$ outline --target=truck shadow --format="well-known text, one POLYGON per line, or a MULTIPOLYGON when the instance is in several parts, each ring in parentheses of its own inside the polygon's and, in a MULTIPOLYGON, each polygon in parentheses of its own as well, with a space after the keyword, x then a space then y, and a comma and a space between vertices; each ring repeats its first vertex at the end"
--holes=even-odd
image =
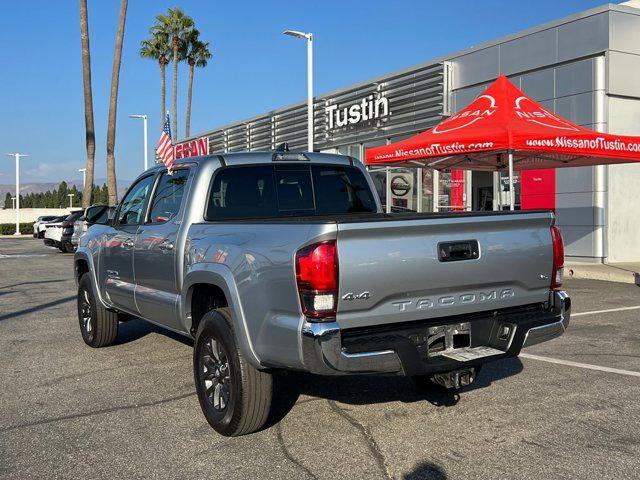
POLYGON ((362 405, 395 402, 411 403, 421 401, 427 401, 436 407, 449 407, 457 404, 462 394, 478 389, 488 387, 493 383, 517 374, 523 370, 522 362, 517 358, 507 358, 484 366, 474 383, 457 391, 444 389, 436 385, 424 387, 415 385, 410 379, 398 376, 361 375, 339 376, 321 376, 298 372, 279 372, 274 375, 274 395, 271 414, 267 427, 278 422, 298 403, 304 403, 319 399, 330 400, 350 405, 362 405), (300 396, 308 396, 314 398, 299 400, 300 396))
POLYGON ((131 319, 125 322, 121 322, 119 326, 118 335, 114 345, 120 345, 125 344, 139 340, 152 333, 156 333, 180 342, 188 346, 193 347, 193 340, 185 336, 169 330, 163 327, 157 326, 139 318, 135 317, 131 317, 131 319))

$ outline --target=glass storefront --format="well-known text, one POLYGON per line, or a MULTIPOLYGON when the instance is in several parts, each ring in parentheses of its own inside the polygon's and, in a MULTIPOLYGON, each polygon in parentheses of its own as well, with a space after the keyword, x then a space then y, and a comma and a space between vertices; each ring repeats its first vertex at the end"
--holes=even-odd
MULTIPOLYGON (((437 171, 427 168, 371 167, 369 171, 384 210, 396 213, 407 212, 428 212, 441 211, 445 212, 482 211, 509 209, 509 184, 508 175, 490 172, 455 170, 437 171), (437 200, 434 199, 434 187, 437 194, 437 200)), ((322 150, 322 152, 348 155, 363 162, 367 149, 403 140, 413 135, 404 136, 353 144, 344 145, 322 150)), ((514 182, 516 209, 520 209, 520 183, 519 176, 515 175, 514 182)))

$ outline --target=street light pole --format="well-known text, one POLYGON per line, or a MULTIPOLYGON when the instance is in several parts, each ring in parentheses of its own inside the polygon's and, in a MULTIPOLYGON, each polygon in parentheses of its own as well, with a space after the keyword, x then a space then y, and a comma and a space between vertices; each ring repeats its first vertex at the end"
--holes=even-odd
POLYGON ((313 34, 291 30, 287 30, 282 33, 299 38, 305 38, 307 42, 307 113, 308 145, 307 150, 312 153, 314 149, 314 122, 313 99, 313 34))
POLYGON ((20 220, 19 208, 20 210, 19 193, 19 163, 21 157, 26 157, 29 155, 19 153, 7 153, 6 155, 15 157, 16 167, 16 194, 15 198, 16 198, 15 202, 16 214, 16 229, 14 235, 20 235, 20 230, 19 226, 20 220))
POLYGON ((77 170, 80 172, 82 172, 83 176, 83 191, 86 184, 86 168, 81 168, 77 170))
POLYGON ((131 118, 139 118, 143 119, 143 131, 144 153, 144 170, 146 171, 148 167, 148 118, 146 114, 134 114, 128 116, 131 118))

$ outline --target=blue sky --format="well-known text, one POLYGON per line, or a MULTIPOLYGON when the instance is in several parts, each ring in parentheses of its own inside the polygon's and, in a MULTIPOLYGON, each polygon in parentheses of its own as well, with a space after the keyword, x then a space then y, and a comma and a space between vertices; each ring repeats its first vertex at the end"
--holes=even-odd
MULTIPOLYGON (((157 63, 139 58, 139 44, 147 35, 156 14, 178 5, 194 18, 203 39, 210 42, 214 55, 207 68, 195 71, 192 134, 306 99, 306 52, 303 41, 281 35, 285 28, 314 32, 315 90, 318 94, 403 68, 602 4, 593 0, 483 1, 332 1, 244 1, 226 2, 186 0, 174 2, 129 0, 120 85, 117 131, 116 166, 118 178, 132 180, 142 169, 142 121, 127 118, 130 113, 146 113, 150 116, 149 143, 154 146, 160 131, 160 77, 157 63)), ((23 182, 51 182, 81 178, 77 170, 86 163, 78 4, 77 0, 7 2, 0 20, 0 44, 4 46, 0 93, 0 183, 14 182, 14 161, 3 153, 20 151, 31 155, 20 164, 23 182)), ((105 178, 106 124, 114 42, 120 1, 88 0, 89 12, 96 136, 96 177, 105 178)), ((179 121, 183 136, 187 67, 182 63, 179 84, 179 121)), ((167 71, 167 106, 170 106, 170 75, 167 71)))

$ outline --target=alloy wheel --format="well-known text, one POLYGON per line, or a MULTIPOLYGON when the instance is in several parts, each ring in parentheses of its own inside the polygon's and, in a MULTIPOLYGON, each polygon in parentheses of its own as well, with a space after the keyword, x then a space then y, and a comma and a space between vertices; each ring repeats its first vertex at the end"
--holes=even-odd
POLYGON ((79 301, 79 318, 82 330, 84 332, 88 339, 92 339, 94 332, 92 318, 92 309, 91 302, 89 297, 89 293, 85 288, 81 293, 79 301))
POLYGON ((228 357, 222 344, 211 336, 203 345, 200 362, 202 371, 201 379, 204 384, 204 390, 207 401, 213 409, 220 413, 224 412, 230 401, 231 389, 231 383, 229 362, 228 357))

